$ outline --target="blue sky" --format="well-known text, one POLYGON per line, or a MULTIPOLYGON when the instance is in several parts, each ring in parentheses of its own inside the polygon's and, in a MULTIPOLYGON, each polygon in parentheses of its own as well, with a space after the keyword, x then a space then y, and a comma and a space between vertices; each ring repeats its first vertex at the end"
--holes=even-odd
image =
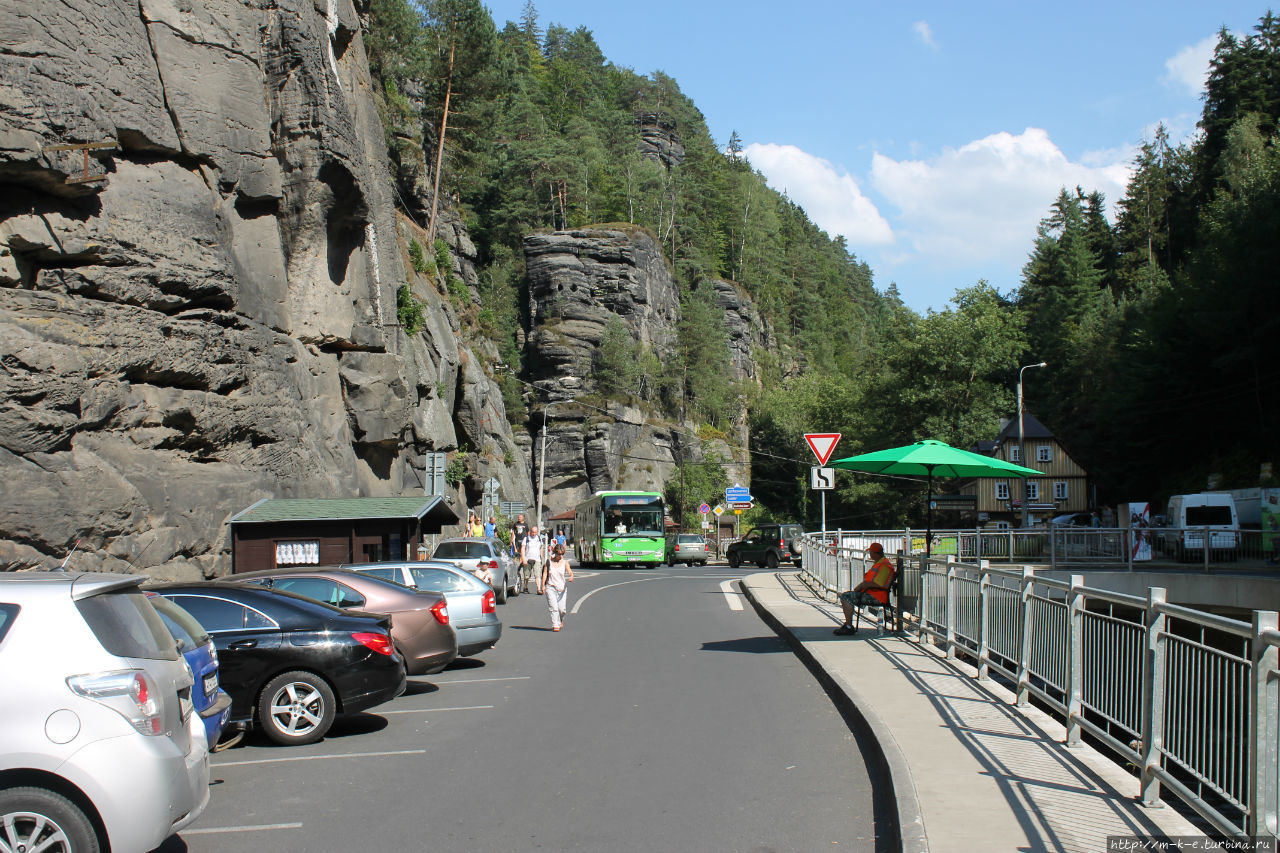
MULTIPOLYGON (((1101 190, 1112 205, 1121 199, 1135 150, 1162 120, 1176 142, 1189 138, 1199 117, 1203 81, 1218 31, 1224 26, 1240 37, 1249 34, 1268 6, 1231 0, 1179 4, 1147 2, 940 2, 897 4, 819 0, 719 3, 655 0, 639 5, 580 0, 534 0, 541 25, 587 26, 609 60, 645 75, 659 69, 672 77, 701 110, 717 143, 725 145, 736 129, 754 166, 831 234, 844 234, 853 253, 870 265, 880 291, 895 281, 905 302, 918 311, 944 308, 957 290, 985 279, 1005 294, 1015 289, 1041 219, 1062 186, 1101 190)), ((488 2, 498 27, 521 16, 525 0, 488 2)))

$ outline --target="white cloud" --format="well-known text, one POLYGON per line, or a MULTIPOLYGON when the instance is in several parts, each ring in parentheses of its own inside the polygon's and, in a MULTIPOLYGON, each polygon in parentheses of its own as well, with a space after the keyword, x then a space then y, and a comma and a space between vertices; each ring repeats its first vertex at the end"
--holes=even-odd
POLYGON ((844 235, 852 248, 862 245, 891 243, 894 238, 892 228, 870 200, 864 196, 855 179, 846 172, 839 171, 831 162, 808 153, 795 146, 766 143, 752 143, 743 150, 751 165, 764 174, 770 186, 785 193, 805 210, 809 217, 831 235, 844 235))
POLYGON ((893 218, 896 235, 922 260, 941 267, 950 264, 991 264, 1004 269, 1018 269, 1030 251, 1038 222, 1046 216, 1061 187, 1082 187, 1086 193, 1096 189, 1102 192, 1113 206, 1122 197, 1129 175, 1130 153, 1110 163, 1072 163, 1042 129, 1029 128, 1018 136, 1003 131, 925 160, 897 161, 878 153, 873 156, 870 184, 900 211, 893 218))
POLYGON ((920 40, 926 45, 936 49, 937 45, 934 39, 932 31, 927 21, 922 20, 916 22, 912 25, 912 29, 920 40))
POLYGON ((1182 49, 1165 63, 1166 70, 1165 81, 1183 89, 1192 96, 1199 96, 1204 90, 1218 36, 1212 35, 1195 44, 1182 49))

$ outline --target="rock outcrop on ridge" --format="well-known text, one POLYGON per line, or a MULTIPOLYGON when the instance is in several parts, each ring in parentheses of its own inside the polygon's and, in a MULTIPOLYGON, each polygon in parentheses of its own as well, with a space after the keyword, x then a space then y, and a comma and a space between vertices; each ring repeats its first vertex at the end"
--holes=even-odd
MULTIPOLYGON (((459 341, 459 320, 447 297, 406 269, 404 246, 417 227, 396 215, 357 11, 350 0, 139 0, 70 0, 35 2, 0 6, 0 482, 0 568, 58 564, 78 540, 69 568, 149 571, 161 577, 213 576, 229 568, 227 518, 261 498, 422 493, 422 453, 469 448, 470 483, 498 476, 507 500, 533 499, 524 451, 513 435, 489 368, 497 354, 459 341), (427 327, 410 338, 397 324, 396 293, 406 282, 425 303, 427 327), (55 146, 104 143, 90 152, 89 173, 103 179, 83 182, 84 153, 55 146)), ((441 229, 460 256, 475 255, 463 228, 441 229)), ((458 510, 477 497, 457 490, 451 496, 458 510)))

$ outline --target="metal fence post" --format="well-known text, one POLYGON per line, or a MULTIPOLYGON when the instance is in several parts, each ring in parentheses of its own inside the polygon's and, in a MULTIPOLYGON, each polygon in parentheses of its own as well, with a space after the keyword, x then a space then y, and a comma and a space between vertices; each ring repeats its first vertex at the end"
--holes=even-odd
POLYGON ((1210 573, 1210 556, 1211 550, 1210 529, 1205 525, 1203 533, 1203 567, 1206 574, 1210 573))
POLYGON ((1056 544, 1057 536, 1055 530, 1051 523, 1048 530, 1050 539, 1050 562, 1051 568, 1056 569, 1057 567, 1056 554, 1056 544))
POLYGON ((989 612, 988 592, 990 583, 989 568, 989 560, 979 560, 980 571, 979 584, 979 623, 978 680, 983 681, 989 680, 989 635, 988 620, 989 612))
POLYGON ((1029 698, 1030 663, 1032 644, 1032 632, 1034 627, 1032 614, 1031 599, 1034 582, 1034 569, 1030 566, 1024 566, 1021 580, 1019 601, 1022 631, 1017 678, 1016 705, 1027 706, 1029 698))
POLYGON ((1134 544, 1133 529, 1131 526, 1122 530, 1121 539, 1122 547, 1124 548, 1126 557, 1127 569, 1129 572, 1133 572, 1134 544))
POLYGON ((945 580, 946 597, 945 634, 946 647, 945 652, 948 659, 956 658, 955 643, 956 597, 955 578, 956 568, 953 555, 947 555, 945 580))
MULTIPOLYGON (((913 557, 919 567, 921 580, 920 631, 920 642, 926 642, 926 637, 923 629, 926 623, 931 621, 936 605, 937 592, 936 585, 929 561, 920 555, 913 557)), ((933 643, 933 635, 931 634, 927 642, 933 643)))
POLYGON ((1160 608, 1166 602, 1166 589, 1152 586, 1148 591, 1148 600, 1145 617, 1145 645, 1142 698, 1143 706, 1140 749, 1142 757, 1141 780, 1141 796, 1143 805, 1150 808, 1161 807, 1159 779, 1155 772, 1162 765, 1161 750, 1163 744, 1166 649, 1165 631, 1166 617, 1160 608))
POLYGON ((1277 701, 1280 696, 1275 673, 1280 664, 1280 655, 1275 645, 1262 637, 1263 632, 1276 632, 1278 625, 1278 616, 1276 611, 1254 611, 1252 625, 1250 683, 1249 777, 1246 834, 1252 836, 1275 836, 1277 832, 1277 796, 1280 791, 1277 745, 1277 701))
POLYGON ((1083 686, 1084 652, 1083 648, 1085 607, 1084 580, 1082 575, 1072 575, 1070 579, 1071 587, 1069 595, 1068 624, 1068 670, 1066 747, 1071 748, 1081 747, 1081 720, 1083 716, 1083 704, 1082 700, 1083 686))

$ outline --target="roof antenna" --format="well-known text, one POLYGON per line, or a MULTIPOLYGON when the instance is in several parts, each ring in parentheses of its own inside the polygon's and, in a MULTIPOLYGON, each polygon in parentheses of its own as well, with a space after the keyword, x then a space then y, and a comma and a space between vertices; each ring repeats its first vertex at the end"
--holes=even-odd
POLYGON ((75 543, 58 569, 58 571, 65 571, 67 563, 74 552, 80 543, 79 538, 75 543))

